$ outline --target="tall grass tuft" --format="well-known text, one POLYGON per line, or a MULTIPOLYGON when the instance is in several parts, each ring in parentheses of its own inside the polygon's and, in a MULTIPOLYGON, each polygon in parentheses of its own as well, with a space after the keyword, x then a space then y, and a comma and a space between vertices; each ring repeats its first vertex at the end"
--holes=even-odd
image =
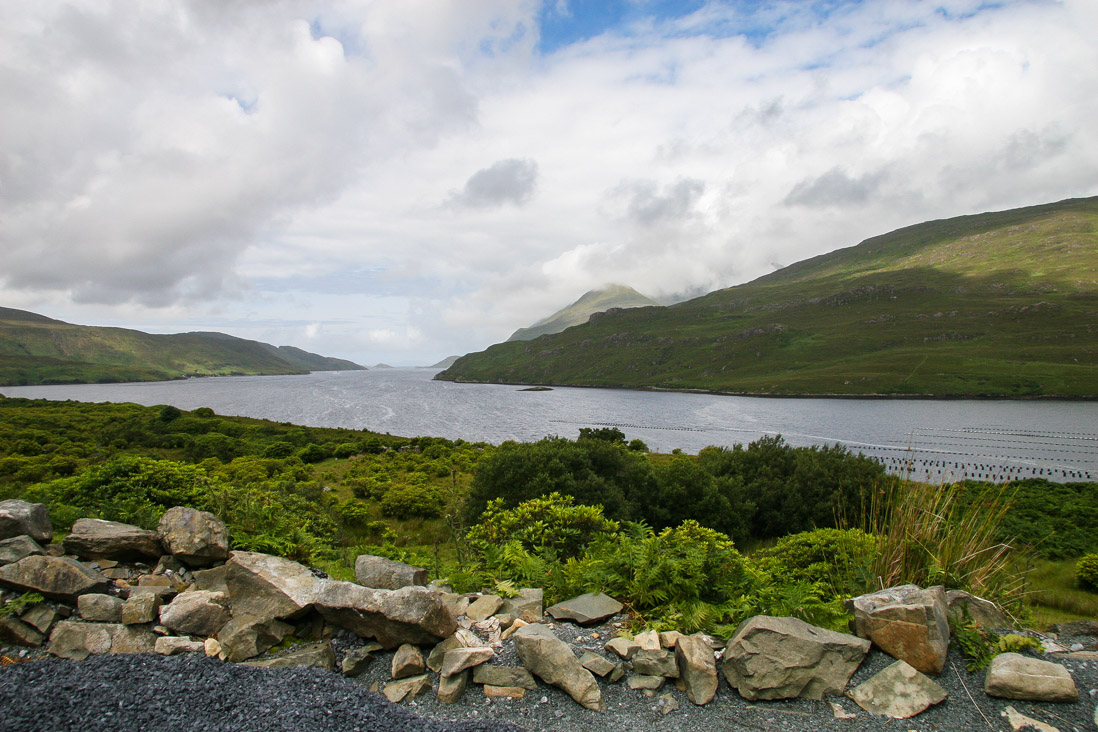
POLYGON ((1015 491, 1007 485, 985 492, 974 501, 958 501, 963 487, 959 484, 932 485, 903 480, 892 480, 865 496, 856 511, 850 506, 842 506, 837 517, 841 527, 857 528, 879 537, 878 550, 872 569, 878 589, 910 583, 924 587, 942 584, 949 589, 964 589, 998 603, 1009 612, 1021 612, 1025 578, 1017 569, 1015 547, 998 539, 1000 524, 1012 505, 1015 491))

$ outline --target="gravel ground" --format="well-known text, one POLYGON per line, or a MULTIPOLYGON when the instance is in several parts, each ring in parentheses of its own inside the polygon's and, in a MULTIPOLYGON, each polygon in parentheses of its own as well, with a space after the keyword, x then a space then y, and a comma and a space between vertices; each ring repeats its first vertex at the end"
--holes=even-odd
MULTIPOLYGON (((659 694, 671 694, 672 704, 629 689, 625 683, 601 684, 607 711, 594 713, 579 706, 560 690, 541 684, 522 699, 487 699, 472 682, 460 703, 445 706, 428 693, 404 705, 393 705, 367 688, 388 682, 391 653, 380 653, 363 675, 353 680, 315 669, 264 670, 197 657, 117 656, 94 657, 79 663, 49 658, 0 668, 0 729, 7 731, 80 729, 91 731, 124 728, 170 730, 433 730, 513 730, 512 724, 529 731, 604 732, 731 730, 850 730, 915 731, 1011 730, 1001 713, 1008 707, 1061 730, 1094 730, 1095 703, 1098 699, 1098 660, 1062 659, 1080 690, 1080 701, 1070 704, 1036 704, 990 698, 983 693, 983 673, 967 674, 961 657, 952 649, 945 671, 937 680, 950 694, 945 702, 910 720, 891 720, 864 712, 847 698, 834 699, 852 719, 836 719, 830 703, 805 700, 747 702, 722 680, 715 701, 701 708, 690 703, 684 694, 669 683, 659 694)), ((600 652, 615 630, 608 626, 584 629, 565 624, 555 626, 556 634, 576 647, 600 652)), ((894 659, 874 650, 851 681, 851 688, 889 665, 894 659)), ((512 644, 506 643, 494 662, 501 665, 520 665, 512 644)), ((361 642, 344 634, 333 643, 338 655, 361 642)), ((1093 648, 1095 638, 1063 639, 1093 648)))

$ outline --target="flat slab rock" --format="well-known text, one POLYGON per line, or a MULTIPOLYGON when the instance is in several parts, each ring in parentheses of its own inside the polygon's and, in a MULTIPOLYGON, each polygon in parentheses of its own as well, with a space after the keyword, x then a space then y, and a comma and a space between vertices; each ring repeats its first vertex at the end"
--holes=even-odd
POLYGON ((86 559, 107 559, 123 561, 156 561, 164 554, 158 532, 127 524, 83 517, 74 523, 70 534, 63 540, 64 552, 86 559))
POLYGON ((910 718, 943 701, 947 696, 945 689, 904 661, 897 661, 846 694, 864 710, 873 713, 900 719, 910 718))
POLYGON ((1075 702, 1078 698, 1078 690, 1069 672, 1061 665, 1048 661, 1027 657, 1017 653, 1003 653, 993 659, 985 678, 985 692, 991 696, 1017 700, 1059 702, 1075 702))
POLYGON ((545 612, 556 620, 563 621, 569 621, 582 625, 597 623, 621 612, 624 606, 619 602, 602 593, 587 593, 577 597, 566 600, 549 607, 545 612))

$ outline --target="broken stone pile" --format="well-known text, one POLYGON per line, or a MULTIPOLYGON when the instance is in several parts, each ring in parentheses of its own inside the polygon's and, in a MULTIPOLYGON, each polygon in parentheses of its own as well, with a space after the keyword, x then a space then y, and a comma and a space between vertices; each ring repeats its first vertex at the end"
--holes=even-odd
MULTIPOLYGON (((581 655, 553 631, 562 623, 590 626, 622 613, 622 604, 603 594, 586 594, 544 609, 541 589, 523 589, 514 597, 457 594, 427 582, 427 571, 376 556, 360 555, 355 566, 356 582, 336 581, 294 561, 260 553, 230 550, 226 526, 212 514, 178 506, 166 512, 155 531, 98 519, 80 519, 60 544, 51 544, 52 528, 44 505, 11 500, 0 502, 0 586, 16 593, 38 592, 48 600, 0 617, 0 640, 76 660, 103 653, 197 653, 268 668, 309 665, 358 676, 384 651, 392 651, 390 680, 379 691, 396 703, 433 691, 443 703, 457 702, 472 682, 488 697, 520 697, 537 688, 537 680, 558 687, 587 709, 603 709, 602 685, 622 682, 646 696, 657 696, 668 682, 678 686, 695 706, 708 704, 718 692, 720 675, 745 700, 824 699, 844 694, 867 711, 896 718, 909 718, 946 699, 946 691, 931 678, 943 671, 950 638, 948 614, 964 612, 988 628, 1010 625, 994 605, 966 593, 906 585, 854 598, 847 605, 853 616, 850 634, 823 629, 794 618, 758 616, 743 622, 727 644, 704 634, 650 631, 606 640, 602 654, 585 649, 581 655), (873 645, 896 658, 895 663, 851 690, 846 687, 873 645), (499 659, 517 654, 519 665, 504 665, 499 659)), ((1075 701, 1079 694, 1068 671, 1059 663, 1008 652, 997 657, 986 675, 985 694, 1028 701, 1075 701)))

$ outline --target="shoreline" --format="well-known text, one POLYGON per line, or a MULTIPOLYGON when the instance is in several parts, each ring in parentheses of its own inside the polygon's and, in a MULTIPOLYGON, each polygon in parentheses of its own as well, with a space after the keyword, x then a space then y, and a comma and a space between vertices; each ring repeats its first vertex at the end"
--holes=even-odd
POLYGON ((436 376, 433 380, 459 384, 474 384, 530 387, 600 389, 646 392, 696 394, 766 399, 832 399, 879 400, 961 401, 969 400, 990 401, 1041 401, 1064 402, 1098 402, 1098 395, 988 395, 964 394, 886 394, 880 393, 858 394, 798 392, 792 393, 752 392, 739 392, 697 388, 682 388, 647 386, 576 384, 549 382, 537 382, 486 381, 466 379, 442 379, 436 376))

